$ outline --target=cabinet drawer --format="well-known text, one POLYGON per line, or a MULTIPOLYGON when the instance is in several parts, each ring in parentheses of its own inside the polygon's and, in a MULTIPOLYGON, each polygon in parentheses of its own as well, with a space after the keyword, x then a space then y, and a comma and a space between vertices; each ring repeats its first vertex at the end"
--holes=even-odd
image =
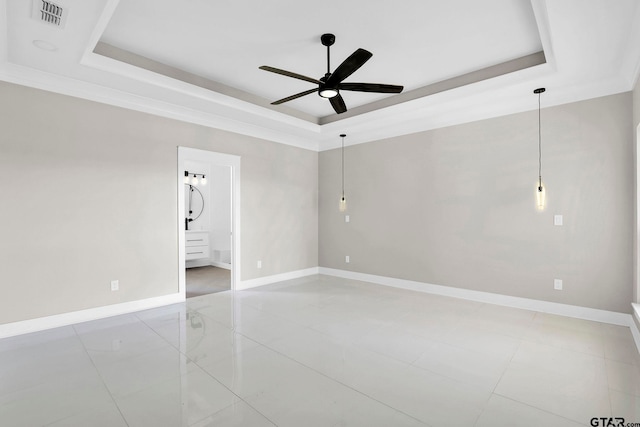
POLYGON ((208 233, 187 233, 185 237, 185 247, 198 246, 209 246, 209 237, 208 233))
POLYGON ((192 260, 196 259, 209 258, 209 246, 187 246, 185 253, 185 260, 192 260))

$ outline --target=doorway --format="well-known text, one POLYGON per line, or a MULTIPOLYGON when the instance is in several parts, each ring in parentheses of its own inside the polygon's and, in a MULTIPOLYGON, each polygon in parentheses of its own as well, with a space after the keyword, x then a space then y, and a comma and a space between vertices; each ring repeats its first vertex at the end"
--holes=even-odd
POLYGON ((183 147, 178 147, 178 200, 179 292, 186 297, 198 296, 228 290, 235 290, 239 281, 240 249, 240 157, 231 155, 183 147))

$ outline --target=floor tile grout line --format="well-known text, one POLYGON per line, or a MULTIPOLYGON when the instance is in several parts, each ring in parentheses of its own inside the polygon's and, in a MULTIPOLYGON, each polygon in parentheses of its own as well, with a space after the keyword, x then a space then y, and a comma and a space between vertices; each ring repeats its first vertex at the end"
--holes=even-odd
POLYGON ((503 378, 505 374, 511 365, 512 361, 522 345, 522 340, 519 340, 518 346, 515 350, 511 355, 508 362, 506 364, 504 369, 501 374, 499 379, 496 382, 488 398, 485 402, 482 411, 475 420, 474 425, 475 426, 482 415, 487 409, 490 400, 491 400, 492 396, 497 395, 496 390, 503 378))
MULTIPOLYGON (((425 422, 414 417, 375 398, 346 384, 321 372, 310 366, 308 366, 298 360, 284 354, 274 348, 270 347, 266 343, 262 343, 240 332, 234 331, 236 333, 253 342, 259 346, 261 346, 295 363, 316 373, 359 394, 366 397, 408 417, 428 426, 425 422)), ((245 403, 246 403, 253 408, 254 407, 239 396, 245 403)), ((200 365, 197 366, 206 372, 206 369, 200 365)), ((255 349, 249 349, 246 351, 251 351, 255 349)), ((276 425, 273 421, 269 420, 271 422, 276 425)))
POLYGON ((606 358, 603 358, 605 373, 607 380, 607 399, 609 406, 610 413, 613 417, 613 405, 611 393, 611 385, 609 373, 609 369, 607 367, 606 358))
MULTIPOLYGON (((275 426, 278 427, 275 423, 256 408, 255 408, 247 402, 240 396, 235 393, 223 384, 216 378, 206 371, 206 369, 188 356, 181 348, 177 348, 170 342, 166 338, 161 336, 156 330, 145 322, 145 320, 138 317, 142 322, 152 330, 161 338, 167 342, 172 348, 174 348, 182 355, 197 366, 201 372, 207 375, 235 396, 241 401, 245 403, 275 426)), ((227 408, 234 405, 232 404, 204 417, 191 425, 195 424, 227 408)), ((221 325, 226 328, 226 326, 209 317, 202 313, 198 312, 201 315, 216 323, 221 325)), ((192 310, 188 308, 186 302, 182 303, 187 311, 185 314, 189 311, 197 312, 197 310, 192 310)), ((181 319, 178 319, 177 323, 181 323, 181 319)), ((233 329, 232 332, 237 333, 233 329)))
POLYGON ((96 365, 87 348, 76 328, 75 325, 72 325, 75 332, 83 348, 85 353, 91 362, 95 370, 101 381, 103 386, 109 395, 118 412, 127 426, 129 427, 129 423, 124 415, 113 394, 105 382, 104 378, 102 374, 96 365))
MULTIPOLYGON (((211 374, 202 366, 197 364, 197 362, 193 362, 199 367, 201 371, 219 384, 231 393, 241 401, 250 407, 266 419, 275 426, 277 427, 277 424, 272 420, 252 405, 243 398, 223 384, 215 377, 211 374)), ((201 421, 218 413, 234 405, 238 402, 235 402, 205 417, 191 425, 196 424, 201 421)))
POLYGON ((297 364, 310 370, 322 376, 355 392, 385 406, 410 418, 428 426, 428 424, 421 420, 405 412, 375 398, 367 394, 362 391, 356 389, 351 386, 331 377, 326 374, 291 357, 271 347, 266 344, 261 343, 247 336, 241 334, 241 335, 257 344, 262 346, 285 358, 290 360, 297 364))
POLYGON ((556 417, 562 418, 562 419, 585 426, 589 425, 579 421, 575 420, 559 414, 546 410, 518 400, 508 396, 498 393, 492 393, 495 395, 519 404, 556 417))

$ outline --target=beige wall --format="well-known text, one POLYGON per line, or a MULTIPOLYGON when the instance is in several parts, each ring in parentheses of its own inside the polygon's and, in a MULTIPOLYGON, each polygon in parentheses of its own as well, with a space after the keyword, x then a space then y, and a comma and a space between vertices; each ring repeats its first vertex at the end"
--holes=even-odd
POLYGON ((543 177, 549 189, 549 206, 543 214, 534 211, 533 192, 537 171, 537 125, 535 111, 354 146, 346 148, 346 188, 351 222, 346 224, 336 208, 340 191, 339 150, 317 153, 249 137, 0 82, 0 194, 4 195, 0 215, 0 269, 1 275, 0 324, 100 306, 175 293, 178 285, 177 244, 177 145, 242 156, 242 280, 313 267, 317 265, 426 282, 624 312, 628 312, 632 294, 634 203, 633 129, 640 121, 640 91, 543 109, 543 177), (563 278, 565 291, 553 291, 553 278, 563 278), (564 227, 552 226, 555 213, 564 215, 564 227), (120 279, 121 291, 109 291, 111 279, 120 279), (263 269, 256 269, 256 260, 263 260, 263 269), (344 255, 351 256, 351 264, 344 264, 344 255))
POLYGON ((317 266, 318 235, 317 230, 317 153, 306 150, 6 83, 0 83, 0 193, 3 199, 0 214, 0 269, 1 275, 0 324, 100 306, 170 294, 178 291, 177 145, 241 155, 242 205, 242 280, 303 269, 317 266), (110 282, 114 279, 120 279, 120 292, 110 292, 110 282), (263 262, 262 270, 255 269, 258 258, 263 262))
POLYGON ((627 93, 542 110, 543 177, 548 193, 548 208, 541 214, 534 207, 534 191, 537 178, 537 110, 529 112, 348 147, 345 152, 348 211, 351 222, 347 224, 337 208, 340 191, 340 150, 333 150, 320 153, 319 168, 320 180, 319 219, 320 241, 319 259, 322 266, 423 282, 629 313, 632 296, 633 197, 632 96, 627 93), (564 215, 564 227, 553 226, 553 214, 564 215), (564 280, 564 291, 553 290, 554 277, 564 280), (350 256, 350 264, 344 263, 345 254, 350 256))

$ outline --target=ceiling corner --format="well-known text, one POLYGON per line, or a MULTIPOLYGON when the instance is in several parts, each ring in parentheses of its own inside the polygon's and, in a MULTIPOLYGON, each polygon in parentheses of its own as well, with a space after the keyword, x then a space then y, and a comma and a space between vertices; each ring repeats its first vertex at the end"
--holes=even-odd
POLYGON ((531 0, 531 4, 538 29, 538 32, 545 57, 546 63, 555 68, 555 58, 549 26, 549 18, 545 0, 531 0))

